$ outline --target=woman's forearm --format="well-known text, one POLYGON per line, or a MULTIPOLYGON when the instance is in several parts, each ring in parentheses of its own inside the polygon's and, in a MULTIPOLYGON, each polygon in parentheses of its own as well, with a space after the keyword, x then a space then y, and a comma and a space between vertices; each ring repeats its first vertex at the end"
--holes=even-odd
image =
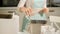
POLYGON ((17 7, 20 12, 22 12, 22 9, 25 9, 24 5, 25 5, 26 0, 20 0, 18 6, 17 7))
POLYGON ((25 12, 26 11, 26 7, 21 7, 19 8, 20 12, 25 12))

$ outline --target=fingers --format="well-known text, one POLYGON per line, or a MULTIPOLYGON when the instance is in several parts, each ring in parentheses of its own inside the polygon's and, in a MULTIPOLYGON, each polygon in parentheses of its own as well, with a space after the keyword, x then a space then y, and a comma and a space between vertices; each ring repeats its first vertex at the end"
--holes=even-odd
POLYGON ((29 16, 33 16, 34 14, 32 10, 33 9, 30 9, 29 16))
POLYGON ((47 13, 49 12, 49 9, 48 8, 44 8, 40 11, 38 12, 41 13, 39 12, 47 13))
POLYGON ((46 14, 47 12, 48 14, 49 10, 48 8, 44 8, 43 10, 46 14))
POLYGON ((31 8, 27 8, 25 14, 26 12, 26 15, 30 16, 32 13, 32 9, 31 8))
POLYGON ((25 12, 26 8, 25 7, 21 7, 20 10, 23 12, 25 12))
POLYGON ((31 9, 29 8, 27 10, 29 16, 31 13, 31 9))
POLYGON ((25 13, 27 16, 28 14, 28 12, 26 8, 25 13))
POLYGON ((29 16, 33 15, 32 14, 32 9, 30 7, 29 9, 28 13, 29 11, 29 16))
POLYGON ((21 7, 20 10, 28 16, 31 16, 32 14, 32 9, 30 8, 21 7))

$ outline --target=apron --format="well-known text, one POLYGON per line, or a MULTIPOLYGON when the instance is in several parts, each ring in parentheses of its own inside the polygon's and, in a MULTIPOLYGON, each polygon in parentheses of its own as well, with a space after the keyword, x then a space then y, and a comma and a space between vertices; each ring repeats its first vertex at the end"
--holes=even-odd
POLYGON ((32 9, 33 7, 33 12, 37 13, 33 16, 27 17, 29 16, 25 17, 24 17, 22 26, 22 30, 20 31, 25 31, 30 23, 31 20, 46 20, 46 16, 45 13, 41 14, 40 14, 35 10, 44 8, 45 3, 44 2, 46 1, 42 0, 34 0, 33 2, 32 9), (41 15, 42 15, 42 16, 41 17, 41 15))

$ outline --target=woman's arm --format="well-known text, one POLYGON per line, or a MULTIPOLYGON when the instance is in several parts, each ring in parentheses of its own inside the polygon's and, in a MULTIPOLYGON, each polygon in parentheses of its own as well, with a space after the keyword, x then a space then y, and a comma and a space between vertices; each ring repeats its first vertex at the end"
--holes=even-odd
POLYGON ((47 7, 47 0, 45 0, 45 8, 44 6, 43 10, 46 14, 47 12, 48 14, 49 10, 47 7))
POLYGON ((17 9, 21 12, 25 9, 27 8, 24 7, 26 0, 20 0, 17 8, 19 8, 17 9))
POLYGON ((20 0, 18 4, 19 9, 20 7, 24 7, 24 6, 26 2, 26 0, 20 0))
POLYGON ((32 10, 33 9, 24 7, 25 4, 27 0, 20 0, 19 4, 18 5, 18 9, 21 13, 22 12, 26 13, 26 15, 31 15, 32 11, 32 10))
POLYGON ((46 2, 44 2, 45 4, 43 9, 41 10, 45 13, 48 13, 49 11, 49 9, 47 7, 47 0, 43 0, 46 2))

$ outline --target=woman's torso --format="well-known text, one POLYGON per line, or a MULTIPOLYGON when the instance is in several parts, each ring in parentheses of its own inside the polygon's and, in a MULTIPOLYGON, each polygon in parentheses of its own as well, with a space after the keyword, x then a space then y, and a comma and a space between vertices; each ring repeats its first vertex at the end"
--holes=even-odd
POLYGON ((31 7, 33 10, 33 14, 35 12, 36 13, 43 9, 45 6, 46 5, 45 0, 28 0, 26 3, 26 7, 31 7))
POLYGON ((30 17, 31 20, 46 20, 46 17, 45 12, 42 17, 40 14, 37 13, 41 10, 40 9, 44 8, 45 5, 45 1, 43 0, 33 0, 32 2, 31 0, 30 6, 27 7, 31 7, 33 9, 33 13, 35 13, 35 15, 30 17))
POLYGON ((46 3, 46 0, 26 0, 26 7, 37 8, 41 8, 45 7, 46 3))

